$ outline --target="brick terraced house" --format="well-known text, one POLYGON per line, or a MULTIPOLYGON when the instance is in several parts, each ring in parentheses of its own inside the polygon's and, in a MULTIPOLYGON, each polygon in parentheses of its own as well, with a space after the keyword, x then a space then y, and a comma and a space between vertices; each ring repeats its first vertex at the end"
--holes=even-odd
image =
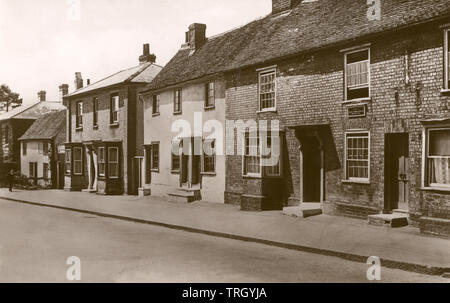
POLYGON ((79 191, 83 190, 87 192, 110 195, 119 195, 124 194, 137 195, 143 184, 143 103, 138 97, 138 92, 158 74, 162 67, 154 63, 157 57, 150 53, 149 45, 145 43, 143 54, 139 58, 140 65, 119 72, 101 80, 83 87, 83 80, 80 73, 76 73, 76 91, 64 97, 64 103, 67 108, 67 141, 65 145, 65 189, 69 191, 79 191))
MULTIPOLYGON (((273 11, 269 15, 216 37, 206 38, 199 48, 192 50, 181 49, 150 85, 155 94, 165 88, 175 91, 190 83, 206 83, 208 77, 225 77, 225 119, 230 120, 279 121, 280 140, 266 140, 271 144, 279 144, 281 152, 280 161, 274 166, 262 168, 261 139, 248 132, 243 135, 244 155, 227 155, 224 197, 225 203, 240 204, 243 210, 282 209, 305 216, 319 212, 367 219, 376 224, 403 225, 405 221, 420 228, 423 233, 448 236, 450 231, 450 2, 446 0, 388 0, 378 1, 330 0, 301 1, 273 0, 273 11), (247 152, 256 149, 256 154, 247 152)), ((161 108, 171 99, 167 97, 161 104, 161 108)))

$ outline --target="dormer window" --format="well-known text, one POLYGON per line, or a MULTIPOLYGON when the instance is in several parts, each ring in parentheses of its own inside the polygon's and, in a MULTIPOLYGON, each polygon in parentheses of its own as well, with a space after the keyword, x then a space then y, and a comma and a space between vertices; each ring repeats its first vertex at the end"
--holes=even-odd
POLYGON ((345 101, 368 98, 370 97, 370 51, 367 47, 367 49, 361 49, 345 53, 345 96, 345 101))

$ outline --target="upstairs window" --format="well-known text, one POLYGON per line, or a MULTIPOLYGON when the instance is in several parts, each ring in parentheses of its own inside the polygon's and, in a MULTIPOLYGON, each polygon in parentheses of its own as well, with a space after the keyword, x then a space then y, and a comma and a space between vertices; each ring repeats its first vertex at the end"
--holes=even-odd
POLYGON ((347 53, 345 55, 345 100, 351 100, 364 98, 368 98, 370 95, 370 53, 369 49, 365 49, 347 53))
POLYGON ((49 147, 47 142, 43 142, 43 153, 46 157, 48 155, 49 151, 49 147))
POLYGON ((260 111, 275 110, 276 106, 276 72, 275 68, 270 70, 267 70, 259 73, 259 107, 260 111))
POLYGON ((370 147, 369 132, 362 132, 360 133, 346 133, 346 146, 345 155, 346 159, 345 164, 346 170, 345 175, 345 179, 349 181, 364 182, 368 182, 369 180, 370 163, 369 152, 370 147))
POLYGON ((110 123, 113 124, 118 124, 119 122, 119 95, 117 94, 113 95, 112 94, 110 101, 110 123))
POLYGON ((82 175, 83 173, 83 165, 82 148, 80 147, 74 147, 73 150, 73 156, 74 174, 77 175, 82 175))
POLYGON ((76 128, 82 128, 83 124, 83 101, 80 101, 76 103, 76 128))
POLYGON ((25 156, 27 155, 27 144, 28 143, 24 142, 22 144, 22 155, 25 156))
POLYGON ((93 126, 96 127, 98 126, 98 114, 99 106, 99 102, 98 98, 94 98, 93 101, 93 126))
POLYGON ((106 165, 105 148, 103 147, 99 147, 98 152, 98 173, 100 177, 104 177, 105 175, 105 171, 106 165))
POLYGON ((118 147, 109 147, 108 150, 108 174, 109 178, 118 178, 119 176, 119 151, 118 147))
POLYGON ((213 108, 215 105, 215 86, 214 82, 209 82, 211 83, 207 83, 205 87, 205 96, 206 94, 205 103, 205 108, 213 108))
POLYGON ((159 94, 157 95, 153 95, 152 109, 152 113, 153 115, 161 113, 160 112, 160 96, 159 94))
POLYGON ((450 29, 446 29, 445 31, 444 29, 444 89, 450 90, 450 29))
POLYGON ((71 172, 71 156, 72 154, 71 149, 66 149, 65 154, 65 172, 66 174, 70 174, 71 172))
POLYGON ((428 129, 427 134, 427 141, 428 143, 426 156, 427 160, 427 178, 428 186, 433 187, 441 187, 450 188, 450 128, 435 128, 433 129, 428 129))
POLYGON ((176 89, 174 93, 174 113, 181 113, 182 109, 182 90, 180 89, 176 89))

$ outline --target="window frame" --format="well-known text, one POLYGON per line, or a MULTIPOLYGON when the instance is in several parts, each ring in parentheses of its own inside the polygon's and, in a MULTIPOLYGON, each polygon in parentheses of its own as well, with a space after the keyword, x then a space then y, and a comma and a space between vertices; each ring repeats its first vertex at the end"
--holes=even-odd
POLYGON ((450 56, 449 51, 450 51, 449 47, 450 33, 450 28, 446 28, 443 30, 444 34, 444 43, 443 47, 444 53, 444 74, 443 72, 444 77, 443 82, 444 80, 443 86, 443 90, 446 91, 450 91, 450 56))
POLYGON ((216 82, 212 81, 205 84, 205 101, 204 108, 207 109, 211 109, 215 108, 215 83, 216 82), (212 92, 212 97, 211 94, 211 90, 212 92), (212 89, 211 87, 212 84, 212 89))
POLYGON ((26 156, 27 154, 27 142, 23 141, 25 142, 22 142, 22 156, 26 156))
POLYGON ((176 114, 181 114, 182 112, 182 89, 180 88, 174 90, 173 110, 173 113, 176 114), (179 109, 177 110, 177 99, 178 101, 179 105, 179 109), (178 100, 177 97, 177 93, 179 93, 178 98, 178 100))
POLYGON ((179 146, 179 148, 183 148, 181 144, 182 144, 183 140, 181 139, 173 139, 171 142, 170 155, 171 153, 171 173, 177 174, 181 172, 182 160, 182 151, 179 155, 175 155, 173 152, 172 147, 174 146, 175 142, 178 142, 179 146), (178 157, 178 169, 174 169, 174 165, 173 167, 174 162, 173 159, 175 158, 178 157))
POLYGON ((98 97, 94 97, 93 100, 93 128, 98 128, 98 117, 99 105, 99 101, 98 97))
POLYGON ((160 113, 160 94, 156 94, 152 96, 152 115, 159 115, 160 113))
POLYGON ((120 119, 119 115, 120 101, 120 97, 118 93, 113 93, 115 94, 111 94, 110 99, 110 125, 118 125, 119 123, 119 119, 120 119), (116 117, 114 117, 114 114, 116 114, 116 117))
MULTIPOLYGON (((344 52, 344 102, 349 102, 367 99, 371 99, 371 49, 370 45, 365 47, 360 47, 345 51, 344 52), (362 51, 367 51, 368 55, 367 63, 368 71, 368 81, 367 85, 368 91, 368 96, 366 97, 352 99, 348 99, 348 81, 347 72, 348 58, 347 60, 348 55, 360 52, 364 52, 362 51)), ((362 86, 358 89, 365 88, 365 86, 362 86)), ((358 61, 352 63, 362 62, 364 61, 358 61)))
POLYGON ((43 154, 44 156, 48 156, 49 154, 49 149, 48 142, 44 141, 42 142, 43 146, 42 144, 43 148, 43 154))
POLYGON ((65 175, 71 175, 72 171, 72 151, 70 148, 66 148, 65 151, 65 168, 64 166, 65 175))
POLYGON ((37 162, 29 162, 29 178, 36 179, 38 178, 37 166, 37 162), (32 171, 33 173, 33 174, 31 173, 32 171))
POLYGON ((76 102, 76 129, 82 129, 83 127, 83 117, 84 105, 82 100, 76 102))
POLYGON ((264 69, 258 70, 258 111, 261 112, 271 112, 276 111, 277 105, 277 71, 276 67, 270 67, 264 69), (261 99, 262 90, 261 87, 261 77, 270 75, 273 74, 274 76, 274 98, 273 103, 274 101, 273 107, 262 108, 261 99))
POLYGON ((206 175, 215 175, 217 172, 216 168, 217 162, 217 154, 216 150, 217 146, 216 143, 216 139, 205 139, 201 142, 203 143, 203 147, 206 142, 213 142, 214 144, 214 155, 206 155, 204 149, 205 148, 202 148, 201 163, 201 174, 206 175), (205 158, 207 158, 208 157, 212 157, 213 159, 213 170, 211 171, 205 171, 205 158))
POLYGON ((345 182, 356 183, 370 183, 371 171, 371 135, 370 131, 364 130, 356 130, 354 131, 346 131, 344 134, 344 180, 345 182), (364 133, 367 137, 368 141, 368 154, 367 158, 368 170, 368 177, 366 178, 359 178, 349 177, 347 172, 348 152, 348 139, 349 135, 364 135, 364 133))
POLYGON ((104 146, 102 146, 98 148, 97 164, 98 168, 98 176, 103 178, 106 177, 106 155, 106 150, 104 146), (102 173, 100 168, 102 164, 103 168, 103 173, 102 173), (102 158, 101 156, 102 154, 102 158))
POLYGON ((150 170, 153 172, 159 172, 160 166, 160 142, 152 142, 151 146, 150 155, 150 170), (158 164, 156 168, 154 165, 154 158, 155 146, 159 147, 158 148, 158 164))
POLYGON ((108 178, 111 179, 119 179, 120 177, 120 154, 119 147, 115 146, 109 146, 108 149, 107 157, 108 173, 108 178), (112 176, 110 166, 112 164, 116 164, 117 166, 117 176, 112 176), (111 162, 111 150, 116 150, 117 152, 117 161, 113 162, 112 160, 111 162))
POLYGON ((73 147, 73 153, 72 157, 73 167, 73 175, 80 176, 84 175, 83 174, 83 147, 73 147), (80 150, 80 159, 78 160, 75 159, 75 150, 80 150), (78 162, 80 162, 80 166, 81 172, 76 172, 76 167, 75 163, 78 162))
POLYGON ((426 136, 425 141, 426 139, 425 150, 424 158, 425 164, 425 171, 422 172, 425 177, 424 179, 425 181, 426 186, 435 189, 439 189, 439 188, 443 189, 450 190, 450 184, 431 183, 430 180, 430 172, 429 159, 442 158, 448 158, 450 163, 450 157, 445 157, 431 156, 429 155, 430 151, 430 132, 435 131, 443 130, 447 130, 450 131, 450 125, 448 126, 431 126, 426 128, 425 131, 426 136))
POLYGON ((43 173, 43 180, 47 181, 51 178, 49 178, 49 174, 50 168, 49 163, 43 163, 43 167, 42 165, 43 171, 42 169, 43 173))

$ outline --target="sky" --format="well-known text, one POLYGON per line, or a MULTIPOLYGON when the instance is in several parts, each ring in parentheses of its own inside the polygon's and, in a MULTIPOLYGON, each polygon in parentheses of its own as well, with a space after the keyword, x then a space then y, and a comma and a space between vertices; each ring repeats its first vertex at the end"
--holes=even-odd
POLYGON ((150 43, 150 52, 156 54, 156 64, 164 65, 174 56, 183 43, 188 26, 193 23, 206 23, 208 37, 219 34, 269 14, 271 10, 271 0, 40 0, 0 0, 0 84, 6 84, 15 92, 19 93, 24 103, 37 102, 37 91, 43 90, 47 91, 47 100, 57 101, 59 97, 59 85, 64 83, 69 84, 69 91, 73 91, 75 72, 81 72, 84 80, 89 79, 94 82, 119 71, 138 65, 138 58, 142 53, 143 43, 150 43))

